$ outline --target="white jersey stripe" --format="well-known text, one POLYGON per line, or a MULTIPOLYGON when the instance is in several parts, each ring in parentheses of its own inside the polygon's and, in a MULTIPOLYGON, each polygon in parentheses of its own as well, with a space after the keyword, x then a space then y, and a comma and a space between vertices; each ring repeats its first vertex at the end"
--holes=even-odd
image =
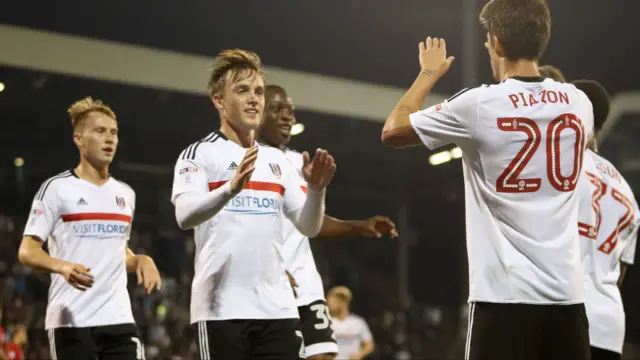
POLYGON ((50 329, 52 330, 48 330, 48 335, 50 346, 50 353, 52 360, 58 360, 57 355, 55 341, 55 329, 50 329))
POLYGON ((475 314, 476 308, 476 304, 477 303, 473 302, 469 305, 469 319, 467 319, 467 342, 465 346, 464 353, 464 360, 469 360, 469 356, 471 356, 471 338, 473 335, 473 319, 475 314))

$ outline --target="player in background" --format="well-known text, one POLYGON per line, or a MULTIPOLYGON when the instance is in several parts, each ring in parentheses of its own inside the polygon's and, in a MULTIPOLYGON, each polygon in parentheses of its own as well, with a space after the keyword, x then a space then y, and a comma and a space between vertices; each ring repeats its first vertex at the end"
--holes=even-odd
MULTIPOLYGON (((309 238, 299 232, 289 220, 283 219, 285 243, 283 247, 286 266, 293 278, 292 283, 295 287, 302 331, 305 342, 307 358, 311 360, 330 360, 337 354, 338 350, 331 327, 331 320, 324 295, 324 287, 316 266, 309 242, 309 238)), ((293 102, 284 88, 276 85, 267 85, 265 90, 265 108, 263 118, 257 133, 260 142, 278 149, 289 159, 302 176, 303 154, 285 147, 291 141, 291 128, 296 122, 293 102)), ((341 220, 325 215, 321 230, 317 237, 340 237, 359 236, 381 238, 384 234, 394 238, 398 236, 395 225, 388 217, 376 216, 363 220, 341 220)), ((306 191, 306 185, 301 178, 301 185, 306 191)))
POLYGON ((25 360, 24 355, 24 347, 28 341, 27 327, 23 325, 15 325, 12 330, 11 340, 7 343, 4 349, 5 356, 7 360, 25 360))
POLYGON ((52 273, 46 317, 46 328, 49 332, 51 358, 55 360, 131 359, 144 359, 144 348, 138 336, 131 309, 131 304, 127 287, 127 272, 137 272, 138 284, 143 285, 147 294, 162 285, 160 275, 152 259, 147 256, 134 254, 127 246, 135 207, 135 192, 127 185, 111 176, 108 170, 118 147, 118 125, 114 112, 99 100, 95 101, 88 97, 73 104, 68 110, 73 128, 73 140, 80 153, 80 162, 74 169, 63 172, 45 181, 35 196, 19 251, 19 261, 29 267, 52 273), (42 248, 44 241, 48 241, 49 255, 42 248))
POLYGON ((336 286, 329 291, 327 295, 327 300, 329 308, 333 321, 333 326, 339 349, 339 352, 336 358, 341 360, 345 359, 358 360, 363 359, 372 354, 375 348, 374 340, 366 321, 361 317, 350 312, 350 304, 352 300, 352 294, 351 290, 344 286, 336 286))
POLYGON ((593 132, 592 106, 586 95, 572 85, 542 78, 537 66, 550 37, 551 18, 546 3, 541 0, 491 0, 483 8, 479 17, 487 33, 485 45, 488 51, 494 76, 499 84, 463 90, 444 102, 424 110, 419 109, 427 95, 452 64, 454 57, 447 57, 445 39, 429 38, 419 44, 419 59, 421 70, 413 84, 388 117, 382 132, 383 143, 399 148, 416 145, 421 142, 431 149, 454 143, 462 149, 465 184, 467 244, 469 260, 470 296, 470 317, 465 358, 475 360, 494 359, 589 359, 590 355, 587 321, 584 304, 584 276, 580 256, 578 228, 578 197, 575 190, 580 174, 587 140, 593 132))
POLYGON ((255 130, 259 126, 264 108, 264 86, 260 58, 253 52, 235 49, 222 51, 215 59, 209 83, 210 97, 220 115, 220 130, 187 147, 176 162, 172 199, 175 209, 177 222, 182 229, 194 229, 196 246, 195 273, 192 286, 191 321, 198 328, 200 359, 277 359, 288 360, 305 358, 302 334, 298 329, 299 318, 295 299, 288 280, 282 250, 283 243, 282 222, 286 216, 301 233, 313 238, 320 230, 324 216, 325 187, 330 183, 336 168, 333 158, 324 150, 318 149, 312 162, 307 152, 303 154, 303 176, 309 187, 306 197, 300 186, 297 171, 280 150, 258 144, 255 139, 255 130))
POLYGON ((550 78, 558 82, 566 82, 566 79, 564 75, 561 70, 556 67, 549 65, 539 66, 539 71, 541 76, 546 78, 550 78))
POLYGON ((608 93, 598 82, 586 80, 577 80, 572 83, 587 94, 593 104, 595 128, 595 135, 590 140, 583 167, 584 174, 580 181, 578 189, 580 196, 579 228, 582 239, 582 249, 584 268, 586 276, 586 308, 588 318, 592 360, 617 360, 621 359, 625 335, 625 313, 619 288, 622 284, 627 267, 634 262, 640 217, 637 201, 630 187, 615 166, 597 153, 596 137, 602 129, 608 116, 610 106, 608 93))

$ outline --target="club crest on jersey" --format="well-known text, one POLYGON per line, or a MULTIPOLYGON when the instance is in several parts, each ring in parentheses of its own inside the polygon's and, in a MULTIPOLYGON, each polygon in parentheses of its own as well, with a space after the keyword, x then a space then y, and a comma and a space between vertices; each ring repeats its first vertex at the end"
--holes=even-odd
POLYGON ((184 167, 186 168, 182 168, 179 172, 180 175, 182 175, 186 173, 194 172, 198 172, 198 168, 196 167, 184 167))
POLYGON ((115 197, 117 205, 121 208, 124 209, 126 205, 124 197, 118 196, 115 197))
POLYGON ((282 177, 281 176, 281 170, 278 164, 274 163, 269 163, 269 165, 273 174, 278 178, 282 177))

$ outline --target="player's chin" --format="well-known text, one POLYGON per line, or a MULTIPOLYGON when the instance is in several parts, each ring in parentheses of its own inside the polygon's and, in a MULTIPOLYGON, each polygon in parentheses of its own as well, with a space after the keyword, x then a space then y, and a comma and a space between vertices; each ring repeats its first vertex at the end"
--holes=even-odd
POLYGON ((257 130, 260 124, 260 115, 258 114, 246 114, 243 118, 243 123, 244 127, 248 130, 257 130))

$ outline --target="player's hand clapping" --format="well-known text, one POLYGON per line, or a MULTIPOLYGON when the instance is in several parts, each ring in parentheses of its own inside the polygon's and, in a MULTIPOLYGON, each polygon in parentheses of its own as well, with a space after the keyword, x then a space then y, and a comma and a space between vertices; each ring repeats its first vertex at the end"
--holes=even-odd
POLYGON ((239 193, 249 181, 253 172, 255 169, 255 162, 257 158, 258 152, 258 146, 254 145, 246 152, 244 157, 240 165, 239 165, 233 178, 231 181, 231 190, 233 194, 239 193))
POLYGON ((94 280, 94 276, 90 273, 90 269, 80 264, 63 261, 58 272, 70 285, 79 290, 84 291, 88 288, 92 287, 94 280))
POLYGON ((154 289, 161 290, 162 282, 160 274, 152 258, 148 256, 144 255, 136 255, 137 259, 136 264, 137 262, 136 270, 138 285, 144 284, 145 294, 150 294, 154 289))
POLYGON ((317 149, 313 160, 311 162, 309 153, 304 151, 303 155, 304 163, 302 171, 304 179, 308 184, 309 188, 316 191, 320 191, 327 187, 331 181, 336 170, 336 165, 333 157, 325 150, 317 149))
POLYGON ((447 58, 446 45, 445 39, 441 38, 434 38, 428 37, 424 42, 419 42, 419 61, 422 73, 426 75, 434 75, 439 78, 447 72, 454 60, 453 56, 447 58))

